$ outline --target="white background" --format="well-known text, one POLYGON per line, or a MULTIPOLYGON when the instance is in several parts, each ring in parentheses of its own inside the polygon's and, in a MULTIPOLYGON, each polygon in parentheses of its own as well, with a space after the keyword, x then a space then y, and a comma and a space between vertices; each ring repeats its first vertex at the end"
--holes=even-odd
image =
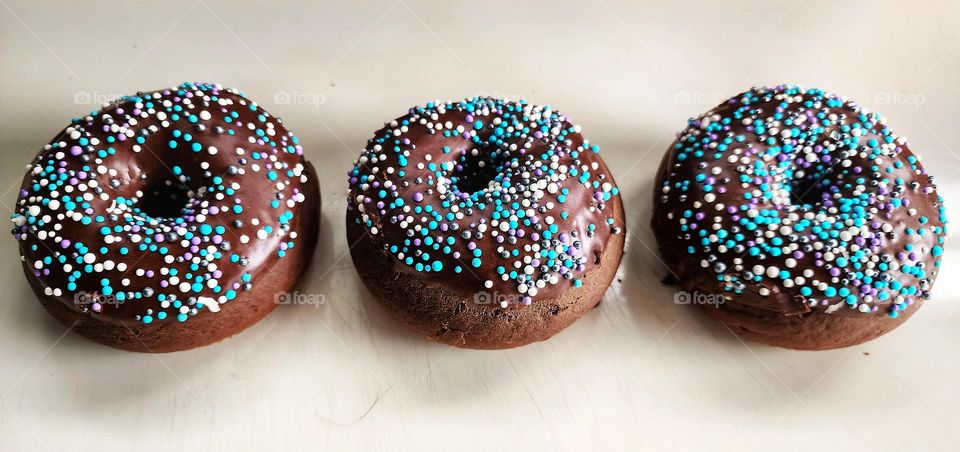
POLYGON ((285 306, 237 337, 199 350, 157 356, 116 351, 67 332, 43 311, 22 275, 14 239, 0 239, 0 450, 269 450, 304 449, 454 450, 723 449, 957 450, 960 415, 957 245, 950 241, 932 301, 898 331, 864 345, 828 352, 797 352, 743 342, 690 306, 674 305, 672 289, 658 283, 667 272, 654 253, 649 221, 651 183, 657 161, 686 119, 753 85, 795 82, 840 93, 884 114, 939 179, 952 218, 959 219, 960 3, 895 1, 619 2, 613 0, 558 2, 424 2, 412 0, 284 4, 181 1, 86 3, 0 0, 0 202, 11 212, 25 164, 71 119, 118 95, 172 86, 183 81, 214 81, 240 89, 287 122, 320 172, 324 204, 320 245, 300 292, 323 294, 321 306, 285 306), (571 116, 600 147, 624 194, 630 232, 623 264, 602 305, 552 340, 518 349, 489 352, 454 349, 417 337, 388 318, 357 279, 344 239, 345 174, 374 130, 416 104, 480 94, 516 97, 549 104, 571 116))

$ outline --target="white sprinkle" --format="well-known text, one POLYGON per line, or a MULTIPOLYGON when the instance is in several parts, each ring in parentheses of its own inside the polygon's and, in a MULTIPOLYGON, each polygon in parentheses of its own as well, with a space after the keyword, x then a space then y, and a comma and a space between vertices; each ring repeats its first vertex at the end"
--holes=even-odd
POLYGON ((215 313, 220 311, 220 306, 218 302, 214 299, 209 297, 198 297, 198 301, 208 308, 210 311, 215 313))

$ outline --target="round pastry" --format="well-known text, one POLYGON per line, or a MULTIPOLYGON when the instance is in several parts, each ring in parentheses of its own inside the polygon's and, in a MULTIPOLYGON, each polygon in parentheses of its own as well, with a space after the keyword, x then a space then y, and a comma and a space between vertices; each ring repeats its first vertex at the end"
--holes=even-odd
POLYGON ((184 83, 178 87, 124 97, 83 118, 75 119, 42 150, 27 169, 12 220, 26 276, 41 302, 54 317, 85 337, 116 348, 145 352, 169 352, 203 346, 235 334, 261 319, 274 308, 277 294, 289 291, 312 256, 318 231, 320 202, 319 188, 313 167, 305 161, 299 141, 279 120, 236 91, 211 84, 184 83))
POLYGON ((855 345, 877 337, 904 323, 928 297, 939 270, 947 230, 944 206, 933 179, 910 150, 906 139, 895 134, 880 116, 854 102, 819 90, 788 86, 750 90, 689 121, 662 160, 655 183, 652 226, 662 256, 688 298, 706 307, 706 311, 737 333, 762 342, 788 348, 818 350, 855 345))
POLYGON ((580 129, 550 107, 490 98, 474 98, 459 102, 433 103, 414 108, 376 133, 350 172, 346 227, 353 260, 363 281, 390 313, 423 335, 448 344, 469 348, 494 349, 514 347, 550 338, 599 303, 620 262, 624 241, 624 217, 618 189, 595 146, 581 136, 580 129))

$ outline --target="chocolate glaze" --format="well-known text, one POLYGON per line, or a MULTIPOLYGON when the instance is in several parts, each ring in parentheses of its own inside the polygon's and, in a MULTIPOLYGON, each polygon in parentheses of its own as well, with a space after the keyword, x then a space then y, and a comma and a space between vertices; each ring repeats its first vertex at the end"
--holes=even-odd
MULTIPOLYGON (((13 234, 19 241, 25 271, 40 296, 84 318, 139 329, 162 323, 191 323, 197 318, 216 318, 229 303, 242 300, 265 276, 263 270, 275 266, 298 246, 314 243, 319 209, 319 192, 315 175, 304 159, 298 139, 277 119, 238 92, 215 85, 187 83, 173 88, 124 97, 85 117, 76 119, 41 151, 28 168, 13 218, 13 234), (318 199, 305 203, 311 192, 318 199)), ((312 252, 312 245, 294 258, 304 266, 312 252)), ((280 289, 294 283, 284 274, 280 289)), ((272 294, 261 294, 272 302, 272 294)))
POLYGON ((723 295, 726 303, 708 307, 709 313, 757 340, 793 348, 816 349, 853 345, 883 334, 906 320, 927 297, 938 272, 946 228, 945 212, 935 184, 908 147, 906 140, 892 133, 881 117, 850 101, 821 91, 790 86, 749 90, 691 121, 662 159, 655 184, 652 225, 661 255, 677 278, 681 290, 723 295))
MULTIPOLYGON (((442 236, 449 252, 438 251, 425 244, 409 246, 406 256, 431 253, 442 263, 439 271, 418 271, 413 265, 397 260, 400 269, 418 272, 424 279, 466 293, 485 291, 504 294, 516 294, 519 287, 515 278, 504 279, 495 271, 499 267, 515 270, 515 263, 527 256, 537 258, 534 252, 523 250, 528 246, 543 246, 543 231, 551 220, 557 231, 552 238, 560 245, 579 244, 569 248, 569 258, 578 266, 568 272, 570 278, 560 277, 538 289, 532 299, 554 297, 569 287, 575 276, 597 266, 611 234, 622 233, 623 221, 612 216, 605 206, 610 198, 620 195, 600 156, 565 117, 551 111, 520 103, 504 103, 494 99, 479 98, 439 108, 415 109, 377 132, 350 175, 349 210, 363 208, 359 219, 382 247, 401 246, 410 237, 407 231, 418 224, 428 228, 429 222, 420 221, 425 215, 402 211, 404 206, 428 207, 444 216, 454 211, 443 203, 452 200, 487 201, 485 209, 473 208, 474 214, 437 222, 437 236, 442 236), (535 215, 525 217, 536 222, 531 225, 517 224, 516 243, 500 242, 494 235, 491 204, 529 201, 535 215), (591 173, 585 184, 578 176, 562 175, 563 179, 552 181, 549 175, 535 175, 535 171, 550 165, 540 157, 548 154, 557 158, 556 166, 588 168, 591 173), (492 184, 472 173, 453 181, 462 172, 456 165, 469 166, 481 161, 495 169, 486 177, 492 184), (504 132, 505 138, 496 142, 494 120, 516 121, 528 131, 504 132), (503 180, 509 181, 521 191, 507 201, 503 180), (503 257, 501 247, 520 250, 522 254, 503 257), (534 136, 543 127, 563 135, 534 136), (400 216, 413 217, 413 224, 401 225, 400 216), (393 204, 398 198, 404 205, 381 208, 378 203, 393 204), (459 191, 458 184, 476 186, 476 190, 459 191), (465 130, 468 135, 444 136, 459 129, 465 130), (474 239, 482 224, 485 232, 482 238, 474 239), (594 198, 598 192, 607 196, 601 202, 594 198), (473 266, 473 257, 480 258, 480 266, 473 266), (410 155, 405 156, 395 151, 394 146, 410 155), (380 190, 386 190, 385 198, 378 198, 380 190), (423 194, 423 200, 415 201, 415 194, 423 194), (595 182, 609 187, 587 186, 595 182), (470 239, 463 238, 464 231, 472 234, 470 239), (478 121, 482 123, 481 129, 474 128, 478 121), (478 156, 469 155, 476 148, 478 156)), ((553 269, 535 268, 532 277, 536 280, 560 275, 553 269)), ((502 238, 508 231, 498 230, 502 238)), ((427 265, 431 261, 414 261, 427 265)))

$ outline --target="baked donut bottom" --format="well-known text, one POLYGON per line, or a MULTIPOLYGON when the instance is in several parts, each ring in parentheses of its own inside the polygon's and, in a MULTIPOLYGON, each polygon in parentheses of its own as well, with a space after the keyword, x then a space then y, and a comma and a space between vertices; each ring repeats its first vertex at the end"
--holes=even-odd
POLYGON ((101 344, 123 350, 150 353, 162 353, 182 351, 213 344, 236 334, 260 321, 277 306, 276 297, 278 293, 289 292, 305 271, 312 257, 318 239, 321 204, 319 184, 315 170, 309 162, 304 162, 309 180, 303 185, 305 199, 299 207, 301 214, 295 216, 291 230, 298 233, 298 243, 283 257, 272 262, 268 261, 253 271, 253 288, 248 291, 239 291, 235 299, 221 305, 219 312, 206 312, 181 323, 173 319, 147 324, 131 320, 123 323, 104 319, 90 312, 83 312, 68 305, 70 299, 45 295, 43 286, 25 261, 23 266, 26 277, 41 303, 54 318, 80 335, 101 344))
MULTIPOLYGON (((348 210, 346 217, 347 236, 354 265, 361 279, 377 300, 393 317, 422 335, 442 343, 463 348, 488 350, 513 348, 548 339, 570 325, 601 302, 604 294, 615 276, 622 257, 626 232, 611 234, 601 255, 599 265, 584 274, 582 286, 569 288, 558 297, 533 301, 530 305, 512 304, 505 308, 477 294, 490 295, 482 291, 467 293, 426 281, 413 270, 406 270, 369 235, 364 227, 356 222, 356 210, 348 210)), ((623 206, 619 197, 609 204, 618 223, 623 224, 623 206)))
POLYGON ((717 307, 703 305, 708 315, 720 321, 736 334, 758 342, 789 349, 816 351, 834 349, 857 345, 874 339, 891 331, 907 320, 918 309, 911 309, 894 319, 877 316, 869 317, 862 316, 858 317, 828 314, 821 310, 792 315, 786 315, 776 312, 763 311, 733 302, 717 307))
MULTIPOLYGON (((760 343, 796 350, 827 350, 857 345, 874 339, 891 331, 903 323, 923 305, 905 311, 895 318, 884 316, 866 316, 856 312, 842 312, 828 313, 821 309, 810 308, 774 287, 770 295, 763 297, 755 292, 747 291, 741 294, 724 293, 703 269, 693 263, 665 259, 672 264, 671 272, 677 280, 675 289, 690 293, 723 294, 724 302, 720 304, 698 304, 708 316, 720 321, 735 334, 760 343), (772 309, 762 309, 750 304, 762 299, 772 309), (793 311, 785 312, 775 308, 793 306, 793 311)), ((658 242, 659 254, 666 257, 683 255, 683 250, 676 248, 670 243, 665 244, 658 242)))
MULTIPOLYGON (((902 312, 896 319, 885 316, 864 316, 857 312, 842 312, 828 313, 821 309, 809 308, 774 287, 772 293, 766 297, 750 291, 739 294, 723 294, 724 302, 719 304, 698 304, 708 317, 721 321, 733 334, 761 343, 796 350, 828 350, 858 345, 884 335, 902 324, 923 305, 902 312), (767 306, 792 306, 796 309, 788 313, 773 308, 765 309, 750 305, 748 299, 764 299, 767 306)), ((722 294, 722 291, 703 269, 678 262, 670 269, 677 281, 675 289, 691 293, 722 294)), ((657 246, 661 256, 681 255, 682 250, 674 249, 669 245, 661 245, 657 246)))

